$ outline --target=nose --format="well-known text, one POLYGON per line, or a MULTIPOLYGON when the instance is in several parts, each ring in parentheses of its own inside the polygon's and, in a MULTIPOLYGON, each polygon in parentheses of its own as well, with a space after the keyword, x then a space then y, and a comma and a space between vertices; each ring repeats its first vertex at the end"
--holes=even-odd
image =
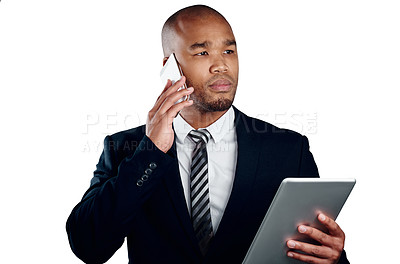
POLYGON ((220 57, 217 57, 213 62, 210 68, 210 72, 213 73, 223 73, 227 72, 229 68, 224 59, 220 57))

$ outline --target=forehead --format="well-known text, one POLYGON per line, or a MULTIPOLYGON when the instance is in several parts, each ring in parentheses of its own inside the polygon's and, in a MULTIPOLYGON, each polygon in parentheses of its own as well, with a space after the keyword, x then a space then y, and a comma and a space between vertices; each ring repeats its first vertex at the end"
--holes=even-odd
POLYGON ((223 18, 215 16, 209 15, 211 16, 196 17, 192 17, 188 16, 179 18, 175 26, 176 38, 175 40, 180 48, 190 47, 193 43, 200 43, 207 42, 213 45, 221 44, 225 44, 227 40, 234 40, 234 35, 230 26, 223 18))

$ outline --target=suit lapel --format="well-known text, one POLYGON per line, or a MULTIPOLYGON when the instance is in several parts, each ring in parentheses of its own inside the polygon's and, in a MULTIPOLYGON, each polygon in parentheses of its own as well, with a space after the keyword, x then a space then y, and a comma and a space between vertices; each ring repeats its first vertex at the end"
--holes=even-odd
MULTIPOLYGON (((210 256, 215 248, 218 248, 220 243, 223 243, 232 236, 232 227, 235 223, 235 219, 239 216, 251 190, 254 183, 260 150, 260 145, 249 118, 234 107, 235 114, 235 126, 237 135, 238 153, 235 177, 230 197, 216 234, 212 241, 207 255, 210 256)), ((164 182, 177 214, 188 238, 192 243, 194 249, 198 255, 201 255, 197 240, 195 236, 190 217, 187 208, 185 200, 184 193, 180 176, 176 148, 176 134, 173 145, 167 154, 174 158, 174 164, 168 170, 166 174, 168 179, 164 178, 164 182)))
POLYGON ((176 147, 176 133, 174 136, 174 141, 173 145, 167 154, 174 158, 174 161, 166 173, 167 177, 164 178, 164 183, 166 187, 175 209, 176 213, 178 216, 188 238, 192 243, 194 249, 198 255, 201 255, 200 249, 194 232, 190 216, 187 207, 179 169, 176 147))
POLYGON ((209 255, 212 255, 214 249, 219 247, 219 244, 231 239, 232 233, 232 228, 235 224, 235 220, 240 216, 242 210, 246 203, 249 193, 250 193, 256 177, 256 170, 258 166, 258 159, 260 151, 260 145, 257 136, 254 132, 251 122, 249 122, 249 118, 234 107, 235 113, 235 125, 237 134, 238 152, 236 170, 234 181, 230 197, 216 234, 210 246, 209 255))

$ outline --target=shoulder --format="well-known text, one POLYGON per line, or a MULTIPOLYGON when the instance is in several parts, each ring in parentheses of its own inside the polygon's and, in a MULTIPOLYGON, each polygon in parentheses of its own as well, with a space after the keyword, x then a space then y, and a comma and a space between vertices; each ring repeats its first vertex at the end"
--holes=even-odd
POLYGON ((104 141, 104 148, 112 149, 117 151, 130 152, 134 151, 137 147, 143 138, 145 134, 145 125, 142 125, 137 127, 115 133, 106 137, 104 141))
POLYGON ((247 134, 256 138, 261 141, 272 142, 282 144, 293 144, 297 142, 301 142, 306 139, 306 137, 295 131, 287 129, 281 128, 265 121, 252 117, 248 116, 234 107, 235 111, 235 123, 237 130, 241 130, 247 134))

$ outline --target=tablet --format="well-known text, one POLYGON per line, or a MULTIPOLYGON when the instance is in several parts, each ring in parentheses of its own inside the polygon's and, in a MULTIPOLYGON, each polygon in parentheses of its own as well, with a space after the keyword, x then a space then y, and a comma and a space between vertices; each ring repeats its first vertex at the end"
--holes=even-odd
POLYGON ((281 184, 245 257, 243 264, 275 263, 284 264, 292 264, 304 263, 286 256, 288 249, 286 242, 290 239, 294 239, 311 243, 315 243, 299 233, 296 228, 301 224, 310 225, 326 232, 328 230, 317 220, 317 215, 321 212, 335 220, 347 199, 355 184, 355 179, 335 179, 313 178, 286 178, 281 184))

